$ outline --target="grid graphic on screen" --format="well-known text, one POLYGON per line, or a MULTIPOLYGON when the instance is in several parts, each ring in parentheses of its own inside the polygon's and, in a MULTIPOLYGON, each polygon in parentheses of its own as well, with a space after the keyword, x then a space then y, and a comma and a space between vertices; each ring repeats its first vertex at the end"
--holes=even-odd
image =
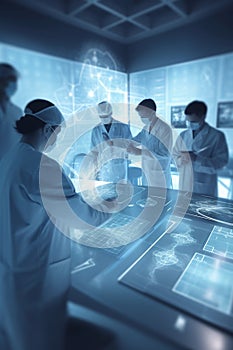
POLYGON ((233 229, 228 228, 219 226, 214 226, 214 227, 203 249, 205 251, 207 251, 215 254, 221 256, 231 259, 233 259, 233 229))
MULTIPOLYGON (((148 221, 128 215, 121 213, 115 214, 103 224, 91 230, 83 231, 81 236, 78 237, 79 244, 80 243, 88 246, 92 246, 102 248, 111 248, 116 247, 123 246, 130 243, 136 239, 140 236, 141 231, 145 231, 148 225, 148 221), (127 224, 127 229, 125 228, 127 224)), ((75 236, 71 237, 75 240, 75 236)))
POLYGON ((205 305, 210 308, 217 310, 230 316, 233 297, 233 286, 232 282, 233 278, 233 264, 204 255, 196 252, 190 262, 173 288, 173 291, 182 295, 198 303, 205 305))
POLYGON ((49 100, 55 104, 64 115, 66 122, 66 129, 56 148, 51 156, 61 163, 63 155, 71 149, 74 155, 81 152, 88 153, 90 150, 90 137, 92 128, 100 122, 96 108, 97 104, 103 100, 107 100, 112 103, 114 117, 123 122, 128 122, 128 112, 126 104, 128 91, 127 80, 127 74, 113 69, 116 65, 110 62, 111 55, 106 56, 106 53, 100 55, 100 50, 98 50, 99 57, 97 61, 95 50, 91 50, 91 53, 94 59, 90 59, 90 51, 87 52, 87 55, 82 62, 73 61, 0 43, 0 61, 10 63, 16 68, 20 75, 18 83, 18 88, 12 100, 17 105, 23 109, 30 100, 40 98, 49 100), (108 64, 101 65, 100 59, 108 60, 108 64))

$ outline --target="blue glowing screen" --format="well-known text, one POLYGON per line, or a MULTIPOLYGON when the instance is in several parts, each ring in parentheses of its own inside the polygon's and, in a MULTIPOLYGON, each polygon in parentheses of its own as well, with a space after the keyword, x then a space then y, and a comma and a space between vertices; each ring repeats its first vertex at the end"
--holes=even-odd
POLYGON ((70 130, 69 138, 71 143, 66 146, 71 146, 73 142, 80 138, 80 147, 79 152, 88 152, 90 144, 90 136, 91 130, 99 121, 96 109, 96 105, 103 100, 107 100, 112 103, 115 118, 124 122, 128 122, 127 110, 125 106, 127 102, 127 74, 117 71, 113 57, 107 52, 102 52, 97 49, 92 49, 88 50, 82 63, 51 56, 3 44, 0 44, 0 61, 12 64, 20 72, 20 78, 18 82, 18 89, 16 93, 13 97, 13 102, 23 109, 30 100, 37 98, 42 98, 50 100, 58 106, 64 115, 68 125, 73 126, 70 130))

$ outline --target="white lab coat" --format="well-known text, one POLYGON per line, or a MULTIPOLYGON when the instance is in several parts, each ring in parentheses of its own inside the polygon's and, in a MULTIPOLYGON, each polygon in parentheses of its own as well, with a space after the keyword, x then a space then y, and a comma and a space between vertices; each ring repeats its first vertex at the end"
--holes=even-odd
POLYGON ((95 158, 94 160, 97 169, 99 169, 98 175, 98 179, 103 181, 116 182, 123 179, 127 179, 127 172, 128 162, 126 150, 129 141, 132 137, 130 129, 128 125, 113 119, 111 127, 108 133, 105 127, 102 123, 100 123, 92 129, 91 142, 91 150, 95 149, 93 153, 95 158), (109 139, 111 141, 111 145, 104 141, 109 139))
POLYGON ((138 142, 142 145, 142 169, 144 173, 142 179, 142 184, 151 186, 160 187, 165 188, 163 187, 171 188, 171 174, 170 170, 171 152, 173 139, 172 136, 172 131, 169 125, 165 123, 165 122, 158 118, 155 123, 151 131, 149 133, 149 125, 146 125, 138 135, 132 139, 138 142), (150 151, 151 155, 147 152, 150 151))
POLYGON ((190 191, 190 182, 193 177, 193 192, 213 196, 217 196, 217 171, 228 163, 228 149, 224 133, 210 126, 209 124, 205 123, 203 127, 193 140, 192 130, 190 129, 183 131, 177 139, 173 151, 173 156, 179 172, 179 189, 186 191, 190 191), (196 154, 196 160, 191 163, 193 164, 181 164, 181 151, 185 150, 192 151, 196 154))
POLYGON ((11 102, 7 102, 5 107, 6 109, 4 112, 0 104, 0 159, 8 152, 11 147, 15 145, 15 143, 19 142, 21 136, 20 135, 14 128, 16 120, 18 120, 23 114, 22 110, 11 102))
MULTIPOLYGON (((70 269, 70 240, 55 228, 43 206, 39 185, 39 170, 42 154, 33 149, 30 145, 21 142, 12 148, 0 163, 1 170, 0 185, 1 200, 0 205, 0 306, 1 313, 0 322, 0 349, 9 350, 41 350, 62 349, 65 326, 65 315, 67 294, 69 285, 70 269)), ((89 207, 74 190, 73 186, 69 179, 63 173, 63 190, 68 203, 80 213, 83 219, 87 220, 90 224, 97 225, 106 219, 105 214, 96 211, 89 207)), ((57 185, 57 180, 61 173, 61 169, 57 162, 44 155, 45 177, 43 183, 43 190, 55 207, 59 203, 61 190, 57 185)), ((62 217, 62 209, 59 213, 59 220, 63 221, 65 225, 69 225, 69 216, 65 214, 62 217)))

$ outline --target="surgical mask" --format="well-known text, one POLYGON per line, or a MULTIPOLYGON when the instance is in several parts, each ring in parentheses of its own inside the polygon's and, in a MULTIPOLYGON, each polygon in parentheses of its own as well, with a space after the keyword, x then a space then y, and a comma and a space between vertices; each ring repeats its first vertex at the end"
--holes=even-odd
POLYGON ((48 142, 50 139, 50 142, 51 142, 53 138, 53 143, 49 143, 46 144, 45 153, 49 153, 50 152, 56 147, 57 141, 57 137, 61 130, 61 127, 58 125, 54 125, 50 126, 50 130, 52 133, 48 138, 48 142))
POLYGON ((50 153, 56 146, 56 141, 52 144, 47 145, 47 146, 44 151, 46 153, 50 153))
POLYGON ((104 124, 110 124, 112 120, 112 119, 111 115, 110 117, 101 118, 101 122, 104 124))
POLYGON ((5 94, 6 94, 8 98, 12 97, 15 93, 17 89, 17 82, 13 81, 10 81, 6 87, 5 90, 5 94))
POLYGON ((197 130, 201 127, 202 123, 201 122, 187 121, 186 122, 187 127, 191 129, 192 130, 197 130))
POLYGON ((141 121, 146 125, 149 125, 150 123, 150 119, 146 117, 141 117, 141 121))

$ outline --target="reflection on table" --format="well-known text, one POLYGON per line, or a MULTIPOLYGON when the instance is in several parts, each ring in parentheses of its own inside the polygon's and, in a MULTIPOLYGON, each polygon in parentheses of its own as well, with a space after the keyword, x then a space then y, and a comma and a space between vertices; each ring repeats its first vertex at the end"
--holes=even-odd
MULTIPOLYGON (((75 303, 81 301, 84 305, 89 306, 125 324, 141 329, 155 337, 164 337, 175 344, 174 349, 188 348, 197 349, 215 349, 214 340, 218 339, 218 349, 227 350, 233 348, 233 339, 230 334, 233 330, 233 283, 233 230, 232 217, 233 201, 208 197, 193 194, 187 211, 184 217, 179 217, 179 206, 182 200, 178 201, 179 193, 174 190, 168 190, 165 197, 161 195, 161 189, 153 189, 153 196, 148 196, 148 189, 144 187, 134 186, 132 198, 126 208, 112 217, 93 234, 101 241, 108 231, 110 243, 97 245, 89 247, 81 242, 73 243, 72 254, 72 287, 70 295, 70 300, 75 303), (141 221, 141 213, 147 208, 149 215, 155 215, 158 203, 163 203, 163 208, 155 221, 147 227, 147 222, 141 221), (136 231, 142 222, 144 234, 127 244, 127 240, 133 230, 136 231), (222 221, 216 214, 220 209, 222 221), (228 208, 223 217, 222 208, 228 208)), ((99 189, 110 184, 97 184, 99 189)), ((183 193, 179 195, 186 198, 187 194, 183 193)))

